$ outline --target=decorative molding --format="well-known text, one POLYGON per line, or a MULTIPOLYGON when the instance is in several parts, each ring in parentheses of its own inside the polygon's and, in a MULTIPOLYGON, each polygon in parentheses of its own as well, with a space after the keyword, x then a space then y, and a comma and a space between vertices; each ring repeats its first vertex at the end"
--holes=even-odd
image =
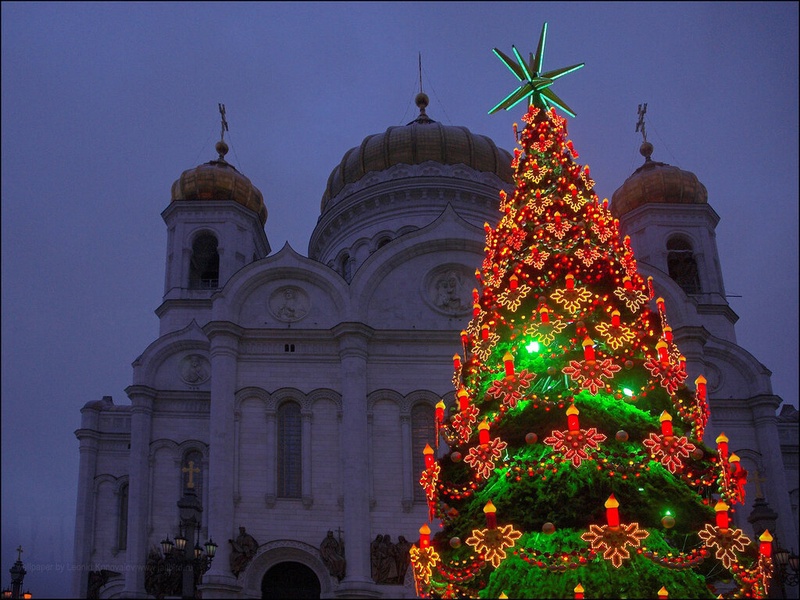
POLYGON ((194 353, 186 356, 180 360, 178 370, 180 378, 193 389, 208 381, 211 377, 211 366, 209 360, 203 355, 194 353))
POLYGON ((311 301, 306 291, 297 286, 291 285, 287 285, 279 288, 272 292, 268 301, 268 307, 274 318, 280 321, 288 323, 298 322, 307 316, 311 307, 311 301))
POLYGON ((450 317, 467 315, 472 309, 470 282, 474 282, 473 270, 461 264, 451 263, 445 263, 433 269, 423 278, 422 283, 421 295, 426 304, 436 312, 450 317))

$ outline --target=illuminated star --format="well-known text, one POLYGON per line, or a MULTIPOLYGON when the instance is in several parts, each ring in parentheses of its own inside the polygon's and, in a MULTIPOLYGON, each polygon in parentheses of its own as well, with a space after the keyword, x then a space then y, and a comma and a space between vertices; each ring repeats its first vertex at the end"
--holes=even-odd
POLYGON ((553 105, 574 118, 575 114, 549 87, 559 78, 584 66, 584 63, 542 73, 542 67, 547 27, 547 23, 544 23, 535 57, 530 53, 527 64, 514 45, 512 48, 516 61, 496 48, 492 50, 517 78, 521 83, 519 87, 489 111, 489 115, 501 109, 509 110, 524 99, 529 97, 529 104, 547 110, 553 105))

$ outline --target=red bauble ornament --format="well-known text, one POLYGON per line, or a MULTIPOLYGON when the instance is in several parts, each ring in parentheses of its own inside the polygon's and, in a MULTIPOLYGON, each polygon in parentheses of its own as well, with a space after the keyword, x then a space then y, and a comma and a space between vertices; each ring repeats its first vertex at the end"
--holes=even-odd
POLYGON ((455 548, 459 548, 461 544, 461 540, 459 537, 455 536, 456 537, 452 537, 449 541, 450 546, 455 549, 455 548))
POLYGON ((525 436, 525 440, 527 444, 535 444, 538 440, 538 435, 532 432, 530 433, 529 433, 525 436))
POLYGON ((551 522, 547 522, 543 524, 542 528, 542 532, 546 534, 547 535, 551 535, 555 532, 556 528, 554 524, 551 522))
POLYGON ((661 520, 662 525, 667 529, 674 527, 675 523, 675 519, 671 516, 669 515, 665 515, 661 520))
POLYGON ((461 461, 462 457, 462 456, 461 452, 455 451, 451 453, 450 457, 452 461, 456 463, 461 461))
POLYGON ((558 372, 556 368, 552 366, 551 366, 547 368, 547 374, 550 376, 555 376, 557 373, 558 372))
POLYGON ((691 453, 692 458, 696 460, 699 460, 703 458, 704 454, 703 450, 699 447, 695 447, 695 448, 691 453))
POLYGON ((616 440, 622 442, 628 441, 629 437, 629 435, 626 431, 622 430, 619 430, 616 434, 616 440))
POLYGON ((633 369, 634 365, 633 361, 629 360, 626 360, 624 364, 624 368, 627 370, 633 369))

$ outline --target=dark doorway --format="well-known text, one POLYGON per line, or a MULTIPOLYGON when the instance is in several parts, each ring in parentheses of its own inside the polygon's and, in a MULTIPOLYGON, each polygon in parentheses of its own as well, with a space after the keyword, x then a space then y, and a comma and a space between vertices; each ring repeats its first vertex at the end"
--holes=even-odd
POLYGON ((319 599, 321 590, 320 582, 314 571, 305 565, 295 562, 284 562, 271 567, 264 576, 262 582, 262 598, 271 600, 290 599, 319 599))

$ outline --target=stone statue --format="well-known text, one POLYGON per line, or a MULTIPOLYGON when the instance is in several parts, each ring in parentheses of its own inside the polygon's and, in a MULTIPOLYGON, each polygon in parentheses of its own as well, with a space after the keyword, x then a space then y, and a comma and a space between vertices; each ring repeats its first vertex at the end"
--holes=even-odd
POLYGON ((344 549, 342 544, 334 538, 333 531, 329 530, 325 538, 320 545, 320 553, 323 561, 332 576, 336 577, 339 582, 344 578, 346 570, 346 561, 344 555, 344 549))
POLYGON ((395 544, 395 560, 397 576, 396 583, 401 586, 404 583, 406 574, 410 563, 410 549, 413 544, 407 540, 403 535, 399 536, 397 544, 395 544))
POLYGON ((255 555, 259 546, 258 542, 251 535, 247 533, 245 527, 241 526, 239 528, 240 533, 235 541, 231 539, 229 541, 233 548, 230 557, 230 564, 231 572, 238 578, 239 574, 244 570, 255 555))

